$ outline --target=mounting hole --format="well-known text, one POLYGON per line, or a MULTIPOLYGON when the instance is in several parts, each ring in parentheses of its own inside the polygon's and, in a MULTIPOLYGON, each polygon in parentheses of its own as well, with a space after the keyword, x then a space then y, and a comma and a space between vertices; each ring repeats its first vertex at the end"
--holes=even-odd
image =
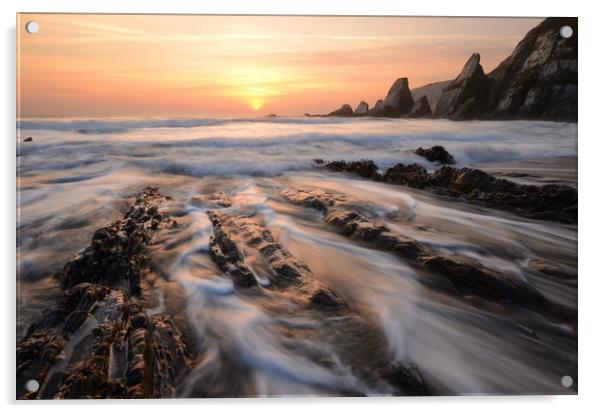
MULTIPOLYGON (((564 26, 560 28, 560 36, 566 39, 571 38, 573 34, 573 30, 572 27, 568 26, 564 26)), ((569 376, 564 376, 567 377, 569 376)))
POLYGON ((567 375, 568 376, 563 376, 561 379, 561 383, 563 387, 568 388, 570 388, 573 384, 573 379, 572 377, 567 375))
POLYGON ((39 24, 35 21, 30 21, 26 23, 25 28, 28 34, 37 34, 39 31, 39 24))
POLYGON ((26 390, 29 392, 34 392, 38 390, 40 386, 38 381, 36 380, 28 380, 25 385, 26 390))

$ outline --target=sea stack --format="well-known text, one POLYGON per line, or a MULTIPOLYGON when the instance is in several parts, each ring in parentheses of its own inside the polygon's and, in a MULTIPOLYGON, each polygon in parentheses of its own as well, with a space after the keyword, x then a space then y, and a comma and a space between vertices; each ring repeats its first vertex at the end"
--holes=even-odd
POLYGON ((361 101, 355 110, 354 113, 355 116, 365 116, 368 114, 369 108, 368 104, 364 101, 361 101))
POLYGON ((422 96, 419 100, 416 101, 410 112, 407 116, 410 118, 432 118, 432 111, 430 105, 426 96, 422 96))
POLYGON ((474 52, 465 64, 461 72, 450 84, 443 92, 438 102, 434 112, 434 117, 441 117, 460 120, 463 119, 474 119, 486 104, 491 84, 491 80, 485 74, 480 63, 480 55, 474 52))
POLYGON ((410 112, 414 104, 414 100, 410 91, 409 86, 408 79, 404 77, 396 80, 390 88, 381 106, 377 104, 372 112, 372 114, 376 116, 393 117, 397 117, 410 112))
POLYGON ((344 104, 339 109, 329 113, 327 116, 334 117, 349 117, 353 116, 353 111, 352 107, 348 104, 344 104))

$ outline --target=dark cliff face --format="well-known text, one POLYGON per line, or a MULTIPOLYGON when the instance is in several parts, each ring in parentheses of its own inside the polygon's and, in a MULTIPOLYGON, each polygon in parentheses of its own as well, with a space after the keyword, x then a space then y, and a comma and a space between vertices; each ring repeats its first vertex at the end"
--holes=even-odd
POLYGON ((381 114, 387 116, 398 116, 410 112, 414 104, 414 100, 410 91, 408 79, 404 77, 396 80, 389 90, 387 95, 383 102, 383 106, 381 110, 381 114))
MULTIPOLYGON (((502 62, 490 74, 485 74, 480 63, 480 55, 476 52, 468 59, 459 75, 445 87, 433 108, 433 117, 459 120, 482 119, 534 119, 568 121, 577 121, 577 44, 578 26, 577 18, 548 18, 529 32, 518 44, 511 55, 502 62), (570 26, 574 34, 567 40, 560 35, 560 29, 564 26, 570 26)), ((348 105, 328 115, 331 116, 428 117, 425 101, 416 106, 406 78, 400 78, 391 87, 385 99, 377 101, 374 107, 368 110, 366 105, 360 105, 355 114, 348 105)))
POLYGON ((511 55, 487 76, 492 79, 492 85, 484 112, 484 118, 509 118, 563 120, 577 121, 577 49, 578 22, 577 18, 548 18, 529 32, 517 46, 511 55), (570 26, 573 30, 573 35, 567 40, 560 35, 560 29, 564 26, 570 26))
POLYGON ((437 104, 434 114, 435 117, 443 117, 453 119, 470 119, 476 117, 486 103, 491 84, 491 80, 486 76, 480 63, 480 54, 474 53, 465 64, 461 72, 450 84, 443 92, 437 104))
POLYGON ((427 96, 423 96, 416 101, 410 112, 407 116, 410 118, 428 118, 432 117, 432 112, 427 96))

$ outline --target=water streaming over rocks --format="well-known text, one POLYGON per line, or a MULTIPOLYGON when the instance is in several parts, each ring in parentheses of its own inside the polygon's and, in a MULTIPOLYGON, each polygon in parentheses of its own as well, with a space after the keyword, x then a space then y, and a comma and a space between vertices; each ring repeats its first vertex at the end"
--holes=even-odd
POLYGON ((415 154, 415 149, 442 145, 455 158, 457 168, 474 167, 521 185, 561 184, 576 187, 576 124, 535 122, 460 122, 392 119, 273 118, 267 119, 29 119, 20 121, 20 135, 35 139, 18 147, 18 241, 17 396, 24 397, 210 397, 269 395, 392 395, 512 393, 575 393, 576 385, 564 390, 559 379, 566 374, 576 378, 577 225, 538 219, 430 191, 333 172, 315 163, 314 159, 373 160, 379 174, 397 163, 422 165, 429 174, 441 166, 415 154), (25 393, 23 384, 34 377, 43 384, 38 392, 25 393))

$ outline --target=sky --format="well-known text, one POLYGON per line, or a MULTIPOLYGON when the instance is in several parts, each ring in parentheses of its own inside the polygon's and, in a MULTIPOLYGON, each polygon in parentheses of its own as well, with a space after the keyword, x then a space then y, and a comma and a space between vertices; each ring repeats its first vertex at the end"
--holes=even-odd
POLYGON ((410 89, 437 81, 453 79, 473 52, 481 53, 481 63, 487 73, 508 56, 527 32, 543 20, 538 18, 474 18, 251 16, 43 14, 42 14, 19 14, 17 33, 18 110, 20 116, 62 116, 67 117, 112 116, 130 117, 145 116, 252 116, 269 114, 294 115, 329 112, 348 102, 354 107, 363 99, 372 106, 376 100, 384 97, 392 83, 399 77, 408 77, 410 89), (25 32, 25 23, 36 20, 41 30, 34 35, 25 32))

